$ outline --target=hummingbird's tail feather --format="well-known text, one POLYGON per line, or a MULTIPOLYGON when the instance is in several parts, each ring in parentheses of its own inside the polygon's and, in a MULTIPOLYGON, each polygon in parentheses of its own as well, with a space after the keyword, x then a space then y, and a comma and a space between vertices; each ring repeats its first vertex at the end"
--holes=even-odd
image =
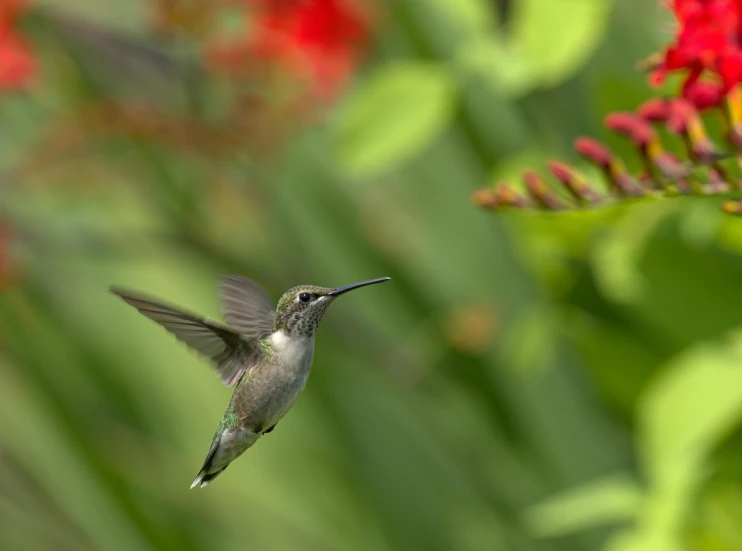
POLYGON ((221 469, 219 469, 215 472, 210 472, 212 469, 212 464, 217 450, 219 446, 219 439, 216 438, 209 450, 202 467, 190 487, 191 490, 198 485, 203 488, 214 478, 226 468, 226 465, 221 469))
POLYGON ((194 480, 190 488, 192 489, 198 485, 202 488, 206 486, 214 479, 226 469, 226 467, 218 471, 211 473, 207 473, 205 469, 202 469, 198 474, 194 480))
POLYGON ((202 481, 206 474, 203 470, 198 473, 198 474, 194 480, 190 487, 190 489, 192 489, 199 485, 202 481))
POLYGON ((260 435, 252 431, 246 431, 238 428, 233 430, 218 431, 214 438, 213 442, 205 459, 202 467, 191 486, 192 489, 198 485, 203 488, 226 469, 232 461, 238 457, 247 449, 254 444, 260 435))

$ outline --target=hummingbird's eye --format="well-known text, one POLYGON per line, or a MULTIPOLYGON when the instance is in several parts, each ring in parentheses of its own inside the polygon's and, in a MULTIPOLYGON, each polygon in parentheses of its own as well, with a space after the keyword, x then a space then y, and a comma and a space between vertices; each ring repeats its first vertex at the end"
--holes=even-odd
POLYGON ((304 292, 299 295, 299 300, 302 302, 306 303, 310 301, 311 297, 309 293, 304 292))

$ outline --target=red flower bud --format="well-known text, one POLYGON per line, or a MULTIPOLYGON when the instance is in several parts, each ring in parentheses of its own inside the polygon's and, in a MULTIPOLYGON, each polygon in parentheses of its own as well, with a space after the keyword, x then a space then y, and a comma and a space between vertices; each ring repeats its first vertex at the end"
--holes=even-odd
POLYGON ((601 202, 603 200, 602 196, 583 181, 578 176, 568 165, 560 161, 553 160, 548 163, 548 167, 551 172, 577 200, 593 204, 601 202))
POLYGON ((568 208, 567 204, 552 191, 542 177, 534 171, 530 170, 523 173, 523 180, 528 190, 530 196, 538 203, 548 210, 564 210, 568 208))
POLYGON ((646 121, 651 122, 664 122, 668 117, 670 112, 669 108, 668 101, 662 98, 652 98, 641 105, 637 111, 637 114, 646 121))
POLYGON ((624 112, 617 112, 609 115, 605 118, 604 123, 607 128, 625 135, 639 147, 645 147, 656 139, 656 134, 651 125, 634 113, 624 112))
POLYGON ((581 155, 589 159, 596 164, 606 169, 611 164, 613 155, 607 147, 593 138, 585 137, 580 137, 575 140, 574 145, 575 150, 581 155))
POLYGON ((699 110, 703 110, 718 106, 723 100, 725 95, 725 91, 722 84, 700 80, 695 81, 690 81, 683 87, 683 97, 699 110))

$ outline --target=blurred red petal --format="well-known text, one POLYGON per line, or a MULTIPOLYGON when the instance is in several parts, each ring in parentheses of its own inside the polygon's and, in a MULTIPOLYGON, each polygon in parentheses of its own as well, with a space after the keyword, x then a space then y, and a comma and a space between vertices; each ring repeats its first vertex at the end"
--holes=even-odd
POLYGON ((288 73, 307 80, 317 96, 327 98, 334 96, 352 73, 364 51, 370 33, 369 24, 366 17, 353 0, 246 0, 253 8, 249 31, 234 44, 212 45, 206 55, 207 64, 217 69, 228 68, 233 71, 253 61, 280 66, 288 73))
POLYGON ((0 89, 17 89, 25 87, 29 82, 35 73, 36 69, 36 62, 30 50, 24 40, 12 31, 8 29, 4 32, 0 29, 0 89))
POLYGON ((718 72, 724 83, 724 88, 726 92, 734 86, 742 81, 742 51, 738 50, 729 51, 720 61, 719 64, 718 72))
MULTIPOLYGON (((715 74, 722 78, 725 93, 742 80, 742 50, 739 45, 742 34, 742 0, 672 0, 669 4, 675 15, 678 22, 678 29, 674 41, 665 49, 663 61, 649 77, 653 83, 661 82, 667 72, 690 71, 683 88, 687 88, 702 74, 715 74)), ((685 96, 699 106, 709 107, 711 98, 707 96, 700 96, 694 99, 685 96)))

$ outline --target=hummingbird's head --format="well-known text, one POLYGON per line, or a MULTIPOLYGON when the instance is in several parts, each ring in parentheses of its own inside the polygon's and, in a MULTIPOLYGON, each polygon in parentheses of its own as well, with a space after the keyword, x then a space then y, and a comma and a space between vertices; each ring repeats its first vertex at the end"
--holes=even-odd
POLYGON ((321 319, 330 303, 341 294, 364 286, 386 281, 392 278, 384 277, 341 287, 331 288, 304 285, 291 288, 280 298, 276 310, 276 318, 274 331, 283 330, 288 334, 294 334, 307 337, 313 337, 321 319))

